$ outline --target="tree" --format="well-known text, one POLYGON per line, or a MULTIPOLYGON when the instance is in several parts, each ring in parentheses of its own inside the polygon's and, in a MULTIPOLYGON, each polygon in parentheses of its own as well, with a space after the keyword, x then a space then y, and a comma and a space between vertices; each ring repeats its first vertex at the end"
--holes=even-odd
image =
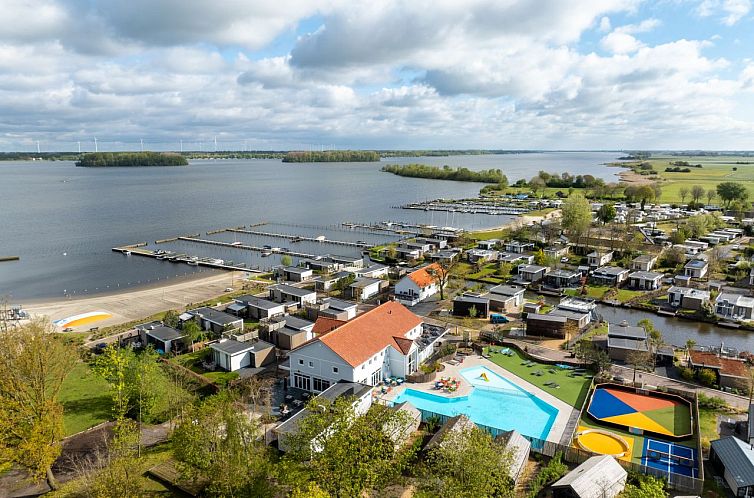
POLYGON ((544 179, 539 176, 535 177, 529 182, 529 186, 536 197, 538 191, 544 192, 546 187, 546 183, 544 179))
POLYGON ((287 254, 286 254, 281 257, 281 263, 282 265, 287 267, 292 265, 293 261, 291 256, 287 254))
POLYGON ((185 322, 182 329, 186 335, 190 342, 192 351, 195 343, 203 340, 206 336, 205 332, 198 323, 194 320, 190 320, 185 322))
POLYGON ((709 228, 707 220, 705 216, 701 215, 697 215, 689 218, 686 223, 686 228, 688 233, 693 237, 699 237, 707 233, 709 228))
POLYGON ((348 497, 361 496, 365 490, 383 487, 395 481, 407 464, 414 451, 412 447, 396 451, 392 434, 399 440, 406 437, 410 422, 405 413, 396 411, 382 405, 375 404, 362 416, 356 412, 353 399, 342 397, 331 402, 320 398, 312 399, 307 406, 307 415, 300 420, 296 431, 285 438, 287 450, 283 461, 308 475, 323 490, 337 497, 348 497))
POLYGON ((638 476, 638 484, 628 483, 618 498, 660 498, 668 496, 665 487, 665 480, 651 476, 645 475, 638 476))
POLYGON ((178 313, 174 310, 168 310, 163 317, 162 321, 166 326, 174 328, 178 326, 179 322, 178 313))
POLYGON ((637 198, 641 201, 641 210, 643 211, 646 203, 655 199, 656 193, 653 187, 648 185, 643 185, 637 188, 636 194, 637 198))
POLYGON ((610 222, 614 220, 617 214, 615 207, 611 204, 604 204, 597 210, 597 219, 602 222, 603 226, 610 222))
POLYGON ((658 350, 664 343, 664 339, 660 330, 656 328, 651 320, 647 319, 641 319, 637 325, 644 328, 647 332, 648 336, 648 340, 653 360, 653 369, 656 364, 656 359, 658 350))
POLYGON ((679 195, 681 198, 682 203, 685 204, 685 198, 687 198, 688 197, 690 192, 688 187, 682 186, 679 190, 679 195))
POLYGON ((698 185, 694 185, 691 189, 691 194, 694 204, 698 204, 701 198, 704 196, 705 190, 702 186, 698 185))
POLYGON ((690 354, 696 345, 696 341, 693 339, 687 339, 686 344, 686 348, 687 354, 690 358, 690 354))
POLYGON ((440 293, 440 299, 444 301, 444 291, 451 275, 451 271, 455 264, 455 260, 448 261, 445 260, 435 263, 426 269, 430 275, 434 276, 437 281, 438 288, 440 293))
POLYGON ((706 194, 708 205, 709 203, 710 205, 717 195, 716 191, 711 189, 706 192, 706 194))
POLYGON ((501 444, 497 442, 486 432, 475 427, 469 429, 448 432, 439 444, 429 451, 427 458, 427 471, 420 481, 420 487, 441 498, 448 497, 514 497, 514 484, 507 473, 510 466, 510 456, 501 444))
POLYGON ((55 490, 57 486, 51 467, 61 452, 60 442, 63 436, 63 408, 58 399, 63 382, 75 365, 77 358, 76 351, 60 337, 55 335, 55 330, 49 322, 42 320, 35 320, 20 326, 11 327, 0 335, 0 422, 0 464, 6 463, 17 464, 27 468, 34 479, 46 477, 48 485, 55 490))
POLYGON ((626 357, 626 363, 632 367, 633 371, 633 383, 636 384, 636 376, 637 370, 641 370, 648 371, 652 369, 654 364, 654 359, 652 353, 648 351, 631 350, 626 357))
POLYGON ((575 193, 566 200, 562 206, 562 224, 563 228, 578 237, 583 236, 590 228, 592 220, 591 204, 579 193, 575 193))
POLYGON ((744 217, 746 210, 749 209, 749 205, 745 201, 739 200, 735 200, 729 204, 729 208, 735 218, 740 222, 744 217))
POLYGON ((736 182, 723 182, 718 184, 716 188, 717 195, 723 200, 726 206, 729 206, 732 201, 737 200, 744 200, 748 199, 748 192, 744 184, 736 182))
POLYGON ((273 472, 268 448, 262 436, 263 432, 256 419, 252 419, 239 410, 232 395, 226 392, 208 398, 191 408, 179 423, 173 435, 173 453, 179 464, 179 470, 186 479, 207 481, 206 493, 212 496, 272 496, 272 490, 266 477, 273 472))
POLYGON ((471 306, 468 311, 468 314, 470 318, 476 318, 478 314, 478 311, 475 305, 473 306, 471 306))

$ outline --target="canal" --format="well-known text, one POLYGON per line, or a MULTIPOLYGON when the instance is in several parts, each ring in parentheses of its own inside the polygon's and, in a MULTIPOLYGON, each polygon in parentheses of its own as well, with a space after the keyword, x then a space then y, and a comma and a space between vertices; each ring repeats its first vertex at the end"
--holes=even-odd
POLYGON ((640 320, 647 319, 651 320, 655 327, 661 331, 665 342, 678 347, 685 347, 687 339, 693 339, 699 346, 719 346, 723 342, 726 348, 731 347, 743 351, 754 351, 754 332, 736 329, 730 329, 707 323, 681 319, 669 316, 661 316, 647 311, 616 307, 599 304, 597 310, 606 322, 619 323, 625 320, 632 325, 636 325, 640 320))

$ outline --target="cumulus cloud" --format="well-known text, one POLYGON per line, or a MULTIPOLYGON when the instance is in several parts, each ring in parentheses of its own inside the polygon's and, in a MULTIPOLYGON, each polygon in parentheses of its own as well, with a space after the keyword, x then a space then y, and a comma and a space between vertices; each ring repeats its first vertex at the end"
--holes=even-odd
MULTIPOLYGON (((0 149, 14 149, 38 139, 70 150, 77 141, 96 135, 103 142, 137 143, 141 136, 165 147, 201 147, 215 136, 229 147, 281 148, 299 147, 310 142, 363 147, 604 147, 683 146, 699 148, 725 137, 730 143, 747 143, 754 127, 737 105, 754 90, 754 69, 749 61, 738 69, 732 61, 707 55, 708 43, 698 40, 653 41, 649 33, 662 25, 662 19, 641 17, 638 0, 506 0, 387 0, 383 2, 332 0, 281 0, 275 3, 234 0, 217 4, 163 0, 120 2, 104 0, 7 0, 3 7, 7 25, 0 34, 0 149), (601 51, 584 50, 585 34, 598 38, 601 51), (629 18, 631 24, 616 25, 618 19, 629 18)), ((718 1, 706 16, 730 16, 735 10, 730 2, 718 1)))

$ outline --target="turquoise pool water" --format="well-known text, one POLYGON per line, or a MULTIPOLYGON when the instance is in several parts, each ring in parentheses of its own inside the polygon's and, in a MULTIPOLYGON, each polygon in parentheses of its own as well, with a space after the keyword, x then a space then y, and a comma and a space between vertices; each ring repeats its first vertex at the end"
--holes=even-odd
POLYGON ((407 401, 420 409, 448 416, 465 414, 475 423, 506 431, 515 429, 522 434, 533 438, 546 439, 558 413, 557 409, 497 374, 484 366, 478 366, 465 369, 460 372, 466 382, 471 383, 474 387, 469 395, 455 398, 449 398, 408 388, 393 401, 399 403, 407 401), (486 375, 487 381, 483 378, 482 373, 486 375))

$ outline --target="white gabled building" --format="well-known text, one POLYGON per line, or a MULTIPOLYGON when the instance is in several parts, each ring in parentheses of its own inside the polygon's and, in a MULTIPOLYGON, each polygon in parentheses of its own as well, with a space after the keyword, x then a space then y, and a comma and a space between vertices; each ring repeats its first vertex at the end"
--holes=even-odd
POLYGON ((436 273, 443 271, 439 264, 435 263, 414 271, 403 277, 395 286, 395 296, 398 301, 407 306, 413 306, 439 292, 439 280, 436 273))
POLYGON ((403 377, 417 371, 419 364, 432 354, 435 345, 445 332, 425 327, 421 319, 398 302, 389 301, 289 352, 290 386, 308 391, 321 392, 334 383, 342 380, 374 386, 390 376, 403 377))

